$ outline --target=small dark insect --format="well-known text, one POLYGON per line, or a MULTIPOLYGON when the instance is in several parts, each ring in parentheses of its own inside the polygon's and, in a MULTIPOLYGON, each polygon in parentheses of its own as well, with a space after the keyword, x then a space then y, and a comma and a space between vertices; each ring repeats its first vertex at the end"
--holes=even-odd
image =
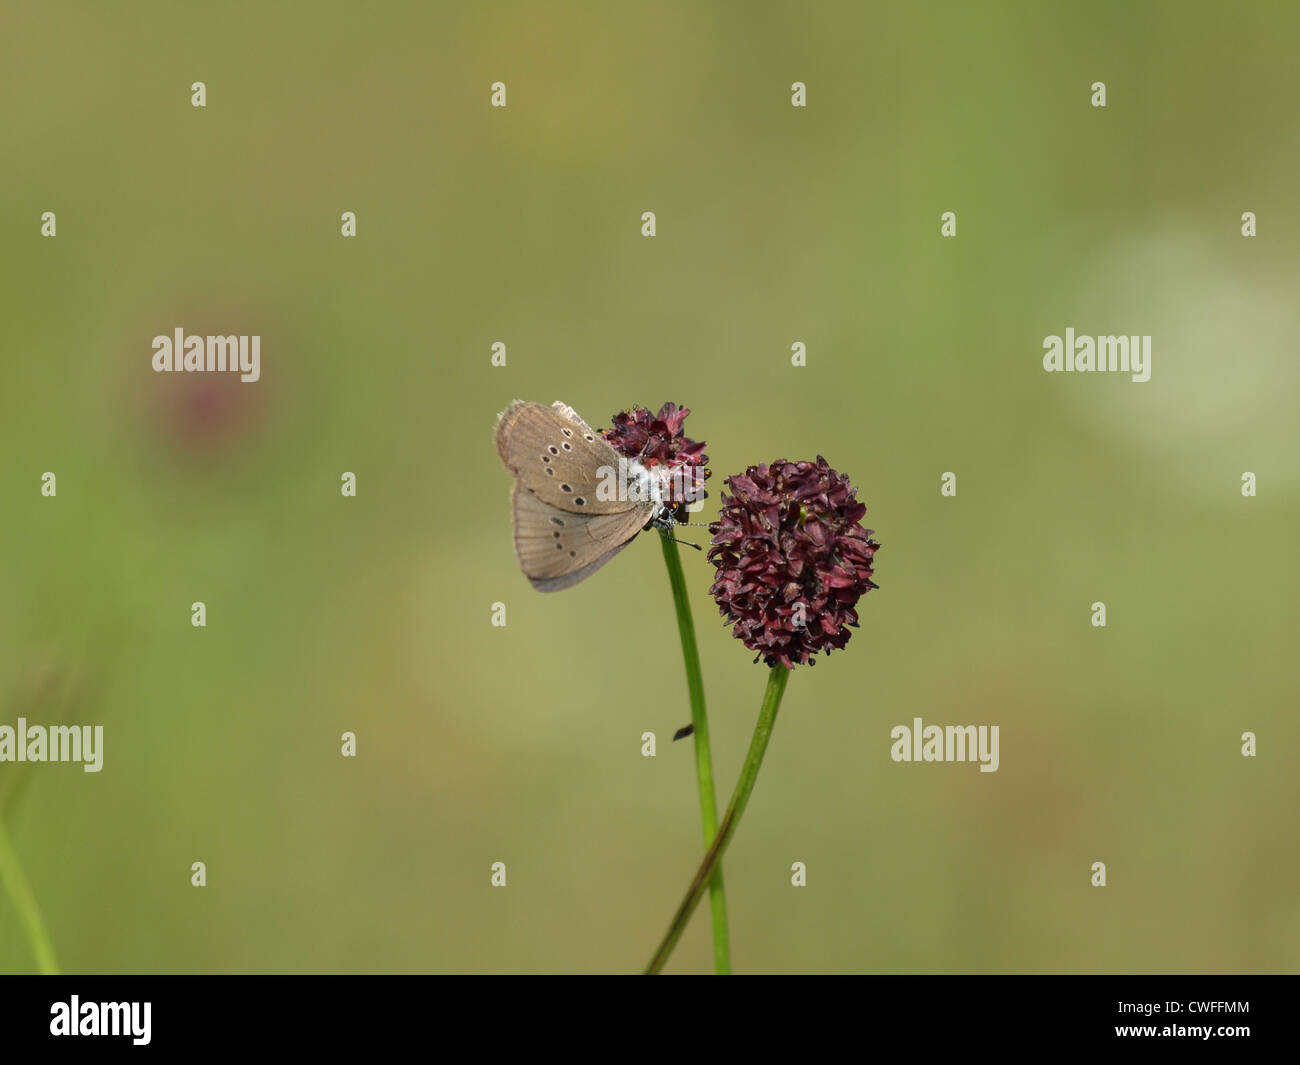
POLYGON ((673 737, 674 741, 687 737, 693 734, 694 730, 694 724, 688 724, 677 730, 673 737))

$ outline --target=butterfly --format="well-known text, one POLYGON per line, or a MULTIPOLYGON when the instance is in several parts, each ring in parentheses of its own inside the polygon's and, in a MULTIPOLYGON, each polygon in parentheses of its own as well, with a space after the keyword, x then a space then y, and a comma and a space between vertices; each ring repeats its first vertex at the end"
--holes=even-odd
POLYGON ((619 454, 569 406, 558 401, 551 406, 517 400, 498 416, 495 437, 498 454, 515 479, 512 496, 515 550, 524 573, 533 586, 542 591, 562 590, 588 577, 631 542, 642 531, 654 525, 662 530, 672 527, 672 509, 663 502, 660 480, 638 461, 619 454))

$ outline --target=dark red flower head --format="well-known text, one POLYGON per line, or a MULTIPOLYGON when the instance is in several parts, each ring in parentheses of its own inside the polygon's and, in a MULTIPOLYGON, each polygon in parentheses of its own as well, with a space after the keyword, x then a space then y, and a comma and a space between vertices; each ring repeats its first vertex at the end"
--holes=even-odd
POLYGON ((660 476, 665 503, 684 504, 707 497, 703 486, 711 471, 707 469, 708 456, 704 453, 705 441, 697 442, 684 436, 683 425, 691 410, 666 402, 655 416, 647 408, 635 407, 613 416, 611 428, 603 431, 604 438, 623 456, 636 460, 660 476))
POLYGON ((714 538, 708 556, 718 570, 711 592, 734 634, 770 666, 815 663, 814 654, 844 647, 859 619, 854 606, 862 595, 875 587, 871 560, 880 546, 860 523, 866 511, 847 475, 838 474, 820 455, 815 463, 782 461, 749 467, 743 474, 726 479, 732 495, 723 492, 720 519, 709 526, 714 538))

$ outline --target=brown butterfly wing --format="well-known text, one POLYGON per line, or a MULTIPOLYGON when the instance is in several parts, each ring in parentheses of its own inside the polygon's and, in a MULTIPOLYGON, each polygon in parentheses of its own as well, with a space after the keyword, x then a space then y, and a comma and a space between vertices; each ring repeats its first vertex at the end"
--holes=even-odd
POLYGON ((597 499, 598 471, 607 470, 617 477, 620 457, 608 443, 569 408, 562 404, 551 407, 516 400, 499 418, 495 436, 498 453, 506 466, 523 484, 526 491, 552 506, 575 513, 594 514, 625 513, 641 505, 626 499, 597 499))
POLYGON ((593 573, 631 541, 650 519, 654 505, 647 503, 620 514, 578 514, 552 506, 516 483, 512 495, 515 547, 523 571, 535 588, 546 592, 569 587, 593 573))

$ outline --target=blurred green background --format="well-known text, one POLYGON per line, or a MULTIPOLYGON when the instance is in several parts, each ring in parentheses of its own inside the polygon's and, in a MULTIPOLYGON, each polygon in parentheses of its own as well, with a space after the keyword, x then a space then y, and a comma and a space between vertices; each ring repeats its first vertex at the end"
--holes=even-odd
MULTIPOLYGON (((650 534, 586 583, 552 596, 529 588, 512 552, 507 476, 491 444, 495 414, 515 398, 569 402, 596 426, 627 405, 687 404, 687 434, 709 442, 712 518, 724 477, 754 462, 824 456, 854 479, 883 548, 849 648, 793 676, 757 790, 725 866, 738 971, 1296 971, 1300 957, 1295 535, 1300 526, 1297 199, 1300 8, 1288 3, 887 4, 65 4, 6 2, 0 39, 3 384, 0 388, 0 719, 103 724, 105 769, 0 764, 1 807, 66 971, 634 971, 650 957, 701 852, 690 745, 668 739, 690 717, 668 582, 650 534), (262 336, 262 381, 251 385, 151 372, 151 337, 175 329, 262 336), (1065 331, 1153 335, 1153 379, 1043 373, 1042 339, 1065 331), (888 731, 912 721, 1001 726, 1001 769, 892 763, 888 731), (357 732, 358 758, 340 758, 341 731, 357 732), (40 237, 41 212, 57 212, 58 237, 40 237), (793 81, 808 84, 807 109, 789 106, 793 81), (342 472, 358 474, 358 498, 340 497, 342 472), (507 83, 507 109, 487 105, 496 80, 507 83), (189 886, 194 860, 207 862, 208 887, 189 886), (1241 472, 1258 475, 1258 498, 1241 497, 1241 472), (791 862, 807 863, 808 887, 790 886, 791 862), (1106 82, 1108 107, 1089 106, 1092 82, 1106 82), (658 236, 641 237, 641 212, 657 212, 658 236), (58 497, 41 498, 42 472, 58 474, 58 497), (959 235, 940 238, 940 212, 952 210, 959 235), (207 603, 207 629, 190 627, 194 600, 207 603), (1090 626, 1093 601, 1107 603, 1108 628, 1090 626), (488 884, 496 860, 507 862, 508 888, 488 884), (1258 757, 1241 757, 1244 730, 1258 733, 1258 757), (958 474, 957 498, 940 497, 943 472, 958 474)), ((704 556, 686 553, 724 803, 758 711, 764 672, 718 620, 704 556)), ((36 965, 8 898, 0 898, 0 971, 36 965)), ((702 907, 668 969, 706 972, 711 954, 702 907)))

